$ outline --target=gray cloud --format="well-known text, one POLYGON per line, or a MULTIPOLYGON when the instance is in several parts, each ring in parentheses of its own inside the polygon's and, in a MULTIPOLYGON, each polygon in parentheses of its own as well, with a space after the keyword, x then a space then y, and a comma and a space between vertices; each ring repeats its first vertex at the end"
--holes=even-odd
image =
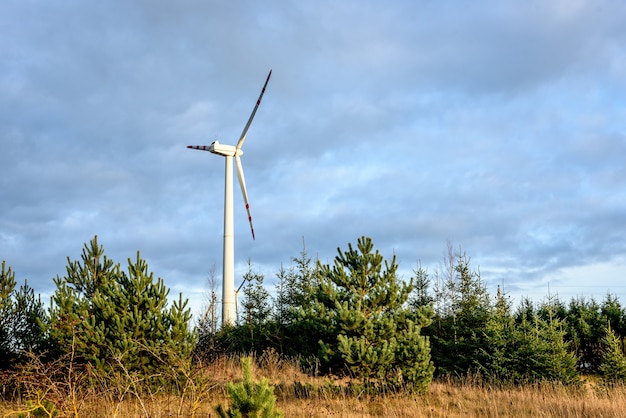
MULTIPOLYGON (((606 264, 621 268, 626 244, 623 237, 626 133, 623 101, 626 85, 624 6, 616 2, 529 2, 519 5, 489 2, 460 3, 404 2, 390 4, 349 2, 304 4, 286 1, 271 5, 184 1, 32 4, 11 0, 0 5, 0 50, 5 58, 0 65, 0 163, 5 174, 0 178, 0 257, 42 292, 52 291, 52 276, 64 274, 65 257, 79 258, 82 244, 97 233, 110 257, 123 264, 139 249, 157 275, 164 276, 171 287, 197 293, 213 264, 220 272, 223 198, 223 161, 208 153, 186 150, 187 144, 235 143, 249 115, 268 70, 275 71, 246 141, 244 161, 257 239, 251 240, 238 189, 235 196, 237 270, 241 274, 249 257, 268 277, 301 251, 303 236, 310 253, 329 263, 339 247, 368 234, 385 255, 396 254, 407 276, 417 261, 436 268, 448 239, 463 245, 491 284, 505 280, 510 289, 521 292, 542 287, 562 274, 606 264)), ((597 277, 598 297, 603 295, 611 280, 597 277)))

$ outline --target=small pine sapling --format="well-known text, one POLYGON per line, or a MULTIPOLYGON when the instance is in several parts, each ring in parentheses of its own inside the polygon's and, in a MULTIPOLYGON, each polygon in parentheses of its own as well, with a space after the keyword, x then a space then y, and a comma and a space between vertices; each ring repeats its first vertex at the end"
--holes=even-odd
POLYGON ((251 363, 251 357, 245 357, 241 359, 243 374, 243 381, 237 384, 230 382, 227 385, 227 390, 231 404, 229 409, 225 411, 221 404, 216 407, 216 411, 221 418, 281 418, 283 415, 282 411, 275 407, 276 398, 273 392, 274 388, 270 386, 268 379, 263 379, 257 383, 252 382, 251 363))

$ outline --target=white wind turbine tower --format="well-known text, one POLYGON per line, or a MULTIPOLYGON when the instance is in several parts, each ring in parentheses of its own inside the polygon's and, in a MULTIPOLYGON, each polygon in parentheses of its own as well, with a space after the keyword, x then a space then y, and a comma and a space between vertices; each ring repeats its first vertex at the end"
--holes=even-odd
POLYGON ((270 71, 255 106, 245 126, 236 146, 221 144, 216 140, 209 146, 186 146, 188 148, 210 152, 225 157, 224 229, 223 248, 223 278, 222 325, 235 324, 236 314, 234 280, 234 232, 233 209, 233 172, 232 161, 234 156, 237 168, 238 178, 247 212, 253 239, 254 234, 243 170, 240 157, 243 153, 242 148, 248 130, 259 106, 272 72, 270 71))

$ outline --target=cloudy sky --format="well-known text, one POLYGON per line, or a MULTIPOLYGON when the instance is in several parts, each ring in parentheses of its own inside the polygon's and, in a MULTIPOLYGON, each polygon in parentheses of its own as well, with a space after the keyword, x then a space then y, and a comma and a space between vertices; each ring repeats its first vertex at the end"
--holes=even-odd
POLYGON ((304 249, 324 262, 332 262, 337 249, 368 235, 386 258, 395 254, 406 279, 419 262, 432 273, 440 268, 447 241, 467 252, 493 292, 499 284, 517 300, 525 295, 539 301, 547 295, 596 297, 599 301, 610 291, 626 302, 626 3, 620 0, 442 1, 194 1, 41 1, 3 0, 0 7, 0 257, 46 298, 54 289, 52 277, 64 275, 68 257, 79 260, 84 243, 97 235, 108 256, 123 265, 140 250, 155 275, 163 277, 173 294, 182 291, 198 310, 212 265, 221 276, 224 169, 223 157, 187 149, 185 145, 235 144, 271 68, 272 77, 245 144, 243 160, 256 236, 251 237, 241 196, 235 181, 235 229, 236 287, 248 261, 271 283, 282 263, 285 267, 304 249))

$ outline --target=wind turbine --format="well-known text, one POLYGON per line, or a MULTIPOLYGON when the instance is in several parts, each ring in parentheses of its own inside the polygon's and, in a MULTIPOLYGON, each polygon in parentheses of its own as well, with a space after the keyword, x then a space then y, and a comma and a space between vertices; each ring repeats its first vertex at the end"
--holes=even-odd
POLYGON ((236 314, 234 280, 234 232, 233 209, 233 156, 236 163, 238 178, 247 212, 253 239, 255 239, 244 175, 240 157, 243 153, 242 147, 249 128, 259 106, 272 72, 270 71, 255 106, 244 128, 236 146, 221 144, 216 140, 209 146, 198 146, 190 145, 186 148, 207 151, 225 157, 224 222, 223 255, 223 276, 222 321, 223 326, 229 324, 234 325, 236 320, 236 314))

